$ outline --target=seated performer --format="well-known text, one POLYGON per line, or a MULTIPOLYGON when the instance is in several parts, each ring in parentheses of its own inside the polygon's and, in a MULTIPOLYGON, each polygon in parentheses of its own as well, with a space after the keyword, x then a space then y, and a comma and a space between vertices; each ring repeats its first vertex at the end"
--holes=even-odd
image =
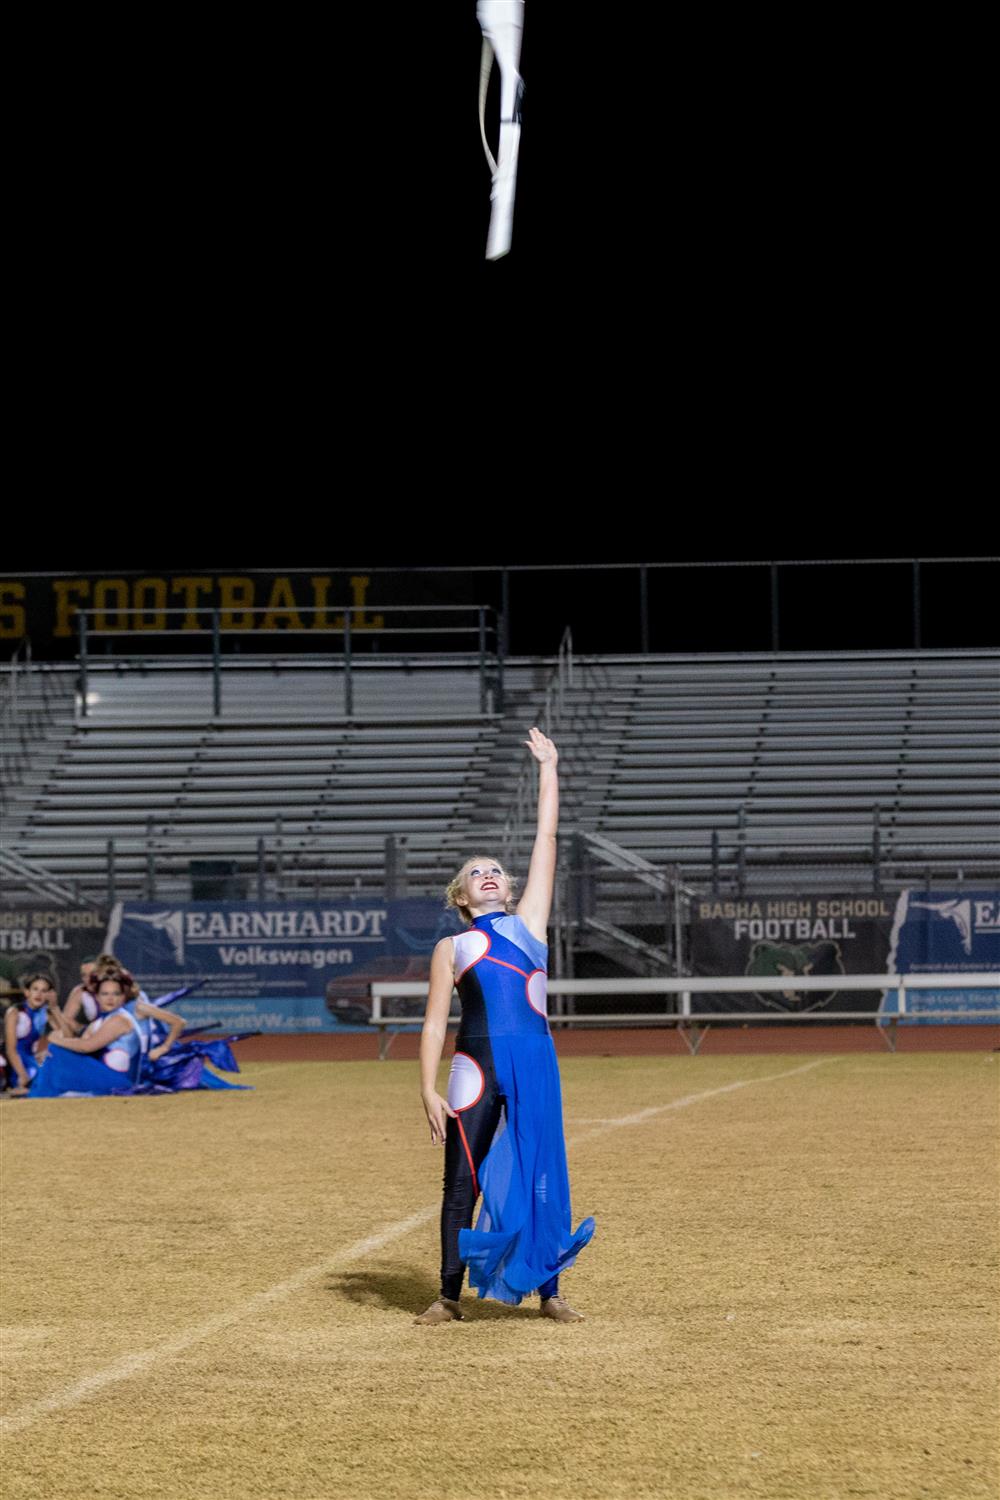
POLYGON ((42 1064, 47 1049, 46 1032, 49 1024, 61 1032, 62 1022, 51 974, 40 969, 22 976, 23 998, 9 1007, 4 1018, 4 1039, 12 1096, 24 1096, 42 1064))
POLYGON ((565 1323, 582 1319, 559 1295, 558 1277, 594 1235, 594 1219, 588 1218, 573 1232, 563 1129, 559 1071, 546 1013, 546 932, 554 884, 558 811, 557 748, 535 727, 526 743, 540 765, 537 832, 525 891, 515 910, 511 882, 499 861, 488 858, 469 859, 448 887, 447 899, 471 924, 467 932, 440 940, 434 951, 420 1054, 422 1096, 433 1144, 445 1143, 441 1294, 416 1321, 428 1325, 461 1319, 460 1294, 466 1266, 477 1294, 515 1305, 537 1289, 543 1316, 565 1323), (453 986, 459 990, 462 1017, 445 1100, 436 1090, 436 1078, 445 1039, 453 986), (482 1194, 482 1205, 475 1229, 470 1228, 475 1202, 482 1194))
POLYGON ((80 1038, 63 1035, 51 1038, 59 1045, 51 1048, 30 1089, 31 1098, 54 1097, 65 1094, 100 1095, 130 1090, 138 1083, 144 1062, 152 1063, 168 1051, 186 1025, 183 1018, 140 998, 140 991, 131 974, 119 965, 116 973, 95 971, 87 984, 101 1012, 80 1038), (157 1046, 150 1047, 151 1022, 159 1022, 167 1027, 167 1038, 157 1046))
POLYGON ((83 960, 80 966, 80 981, 71 991, 62 1007, 64 1028, 70 1035, 79 1035, 98 1015, 96 1000, 87 986, 90 978, 96 969, 113 957, 108 954, 101 954, 96 957, 83 960))

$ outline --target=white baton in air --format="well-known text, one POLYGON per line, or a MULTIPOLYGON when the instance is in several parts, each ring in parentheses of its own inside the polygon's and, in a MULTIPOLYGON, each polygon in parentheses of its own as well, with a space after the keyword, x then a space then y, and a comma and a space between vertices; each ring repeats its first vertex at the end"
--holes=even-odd
POLYGON ((481 136, 492 175, 491 216, 486 253, 487 260, 497 260, 510 250, 521 126, 521 108, 524 86, 519 70, 524 17, 524 0, 478 0, 477 15, 483 34, 479 105, 481 136), (494 56, 499 66, 501 89, 501 116, 498 159, 494 160, 487 142, 485 124, 486 97, 494 56))

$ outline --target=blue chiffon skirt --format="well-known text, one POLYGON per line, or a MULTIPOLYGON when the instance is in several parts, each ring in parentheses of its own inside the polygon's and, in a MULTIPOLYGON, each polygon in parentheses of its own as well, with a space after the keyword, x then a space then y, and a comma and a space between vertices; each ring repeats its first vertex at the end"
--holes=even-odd
POLYGON ((145 1061, 139 1081, 107 1066, 98 1055, 83 1054, 64 1047, 51 1046, 29 1089, 29 1098, 51 1098, 63 1096, 98 1096, 171 1093, 196 1089, 234 1090, 249 1087, 229 1082, 211 1070, 209 1063, 226 1071, 238 1072, 239 1068, 228 1042, 222 1039, 179 1042, 162 1058, 152 1063, 145 1061))
POLYGON ((596 1221, 588 1217, 573 1231, 558 1066, 551 1036, 534 1034, 492 1037, 492 1050, 498 1085, 506 1100, 506 1112, 478 1175, 483 1200, 475 1227, 459 1232, 459 1254, 468 1266, 469 1282, 481 1298, 488 1297, 514 1305, 574 1263, 577 1255, 593 1236, 596 1221))

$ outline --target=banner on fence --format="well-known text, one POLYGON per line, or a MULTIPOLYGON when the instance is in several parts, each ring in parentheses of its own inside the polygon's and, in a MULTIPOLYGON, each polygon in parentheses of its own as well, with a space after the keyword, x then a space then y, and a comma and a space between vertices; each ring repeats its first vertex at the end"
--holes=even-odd
POLYGON ((838 975, 885 973, 895 907, 891 898, 855 896, 816 896, 810 895, 735 899, 707 898, 693 903, 691 919, 692 973, 699 976, 752 976, 789 979, 787 990, 763 990, 748 994, 692 994, 692 1008, 697 1012, 758 1012, 762 1009, 786 1012, 789 1016, 814 1011, 878 1011, 881 991, 837 991, 838 975), (830 976, 830 989, 821 991, 796 989, 795 977, 830 976))
POLYGON ((20 976, 34 969, 50 972, 62 1003, 80 979, 80 966, 83 961, 95 957, 101 951, 108 922, 108 908, 71 908, 35 902, 4 902, 0 908, 0 997, 18 992, 20 976))
MULTIPOLYGON (((1000 973, 1000 892, 993 890, 910 890, 903 891, 897 899, 891 935, 887 972, 902 974, 925 974, 1000 973)), ((996 1010, 1000 1003, 1000 989, 946 989, 907 991, 907 1011, 916 1024, 935 1024, 931 1018, 921 1016, 922 1011, 996 1010)), ((882 1008, 885 1014, 895 1014, 899 1008, 896 990, 886 991, 882 1008)), ((943 1018, 941 1024, 961 1023, 961 1016, 943 1018)))
POLYGON ((253 571, 237 574, 124 574, 116 577, 95 574, 0 576, 0 644, 19 641, 30 634, 35 657, 71 656, 76 648, 79 610, 88 611, 88 629, 91 637, 146 637, 169 630, 194 637, 210 630, 213 609, 218 610, 220 631, 258 632, 264 635, 287 631, 302 636, 344 629, 344 606, 352 607, 351 630, 356 634, 382 631, 386 619, 371 602, 372 577, 362 574, 301 572, 273 573, 253 571))
MULTIPOLYGON (((107 939, 109 947, 130 968, 151 998, 188 982, 203 981, 197 992, 180 1003, 185 1020, 198 1026, 217 1022, 228 1029, 276 1032, 363 1029, 370 1013, 369 984, 375 980, 428 980, 430 955, 438 938, 458 929, 457 916, 429 897, 400 900, 339 903, 311 902, 263 902, 119 903, 112 912, 107 939)), ((423 1014, 423 999, 410 1004, 400 1014, 423 1014)))

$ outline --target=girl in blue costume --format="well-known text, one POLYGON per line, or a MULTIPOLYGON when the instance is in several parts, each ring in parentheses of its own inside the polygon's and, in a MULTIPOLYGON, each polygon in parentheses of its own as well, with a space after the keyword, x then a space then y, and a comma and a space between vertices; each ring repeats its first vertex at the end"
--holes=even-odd
POLYGON ((11 1072, 16 1080, 11 1087, 12 1096, 25 1095, 42 1065, 45 1049, 45 1033, 49 1023, 58 1031, 64 1030, 51 975, 42 970, 22 976, 23 1000, 10 1006, 4 1018, 4 1037, 6 1054, 11 1072))
POLYGON ((420 1052, 422 1096, 433 1142, 445 1147, 441 1294, 415 1322, 429 1325, 462 1319, 459 1297, 466 1267, 479 1295, 515 1305, 537 1289, 543 1316, 565 1323, 583 1320, 559 1295, 558 1278, 594 1234, 594 1220, 588 1217, 573 1231, 563 1128, 559 1071, 546 1013, 546 933, 554 885, 558 812, 557 748, 534 727, 526 744, 540 765, 537 832, 524 893, 515 910, 510 879, 498 861, 482 857, 468 861, 448 887, 447 899, 471 924, 467 931, 436 944, 420 1052), (445 1099, 435 1089, 454 986, 460 994, 462 1017, 445 1099), (474 1206, 481 1193, 482 1205, 475 1229, 471 1228, 474 1206))
POLYGON ((91 977, 88 986, 96 999, 100 1014, 79 1038, 63 1034, 51 1037, 49 1053, 30 1088, 31 1098, 57 1097, 61 1095, 104 1095, 131 1090, 138 1082, 144 1061, 154 1063, 171 1047, 185 1026, 183 1018, 143 1000, 131 974, 119 966, 116 973, 97 971, 91 977), (167 1037, 156 1046, 150 1046, 152 1022, 167 1026, 167 1037))
POLYGON ((99 1014, 95 997, 88 985, 93 973, 107 968, 118 968, 118 962, 112 954, 103 953, 81 961, 79 982, 71 991, 62 1007, 63 1029, 71 1035, 80 1035, 99 1014))

